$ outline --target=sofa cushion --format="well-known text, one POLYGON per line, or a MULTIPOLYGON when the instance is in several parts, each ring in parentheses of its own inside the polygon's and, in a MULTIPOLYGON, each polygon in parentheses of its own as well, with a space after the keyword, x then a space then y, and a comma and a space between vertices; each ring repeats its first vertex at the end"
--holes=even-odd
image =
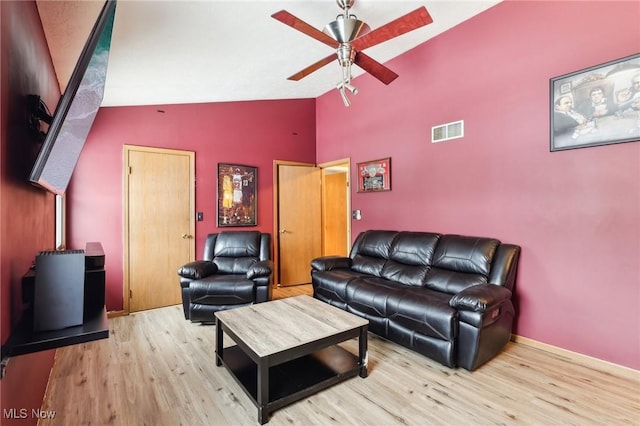
MULTIPOLYGON (((450 295, 424 288, 408 288, 396 297, 390 298, 387 307, 387 313, 389 320, 389 331, 395 330, 395 332, 418 333, 440 340, 453 341, 457 331, 457 311, 449 306, 450 295)), ((402 336, 393 336, 397 338, 402 336)))
POLYGON ((479 274, 465 273, 444 269, 433 267, 428 273, 425 280, 425 287, 451 295, 459 292, 475 285, 487 283, 487 278, 483 275, 479 274))
POLYGON ((390 248, 389 259, 384 265, 381 274, 381 276, 389 280, 396 281, 406 285, 421 286, 424 284, 425 278, 430 267, 437 242, 439 238, 438 234, 419 232, 400 232, 393 241, 390 248))
POLYGON ((357 252, 362 255, 379 258, 388 259, 392 242, 399 233, 395 231, 368 231, 362 234, 362 237, 357 246, 357 252))
POLYGON ((251 266, 260 260, 256 257, 216 257, 213 261, 218 269, 218 273, 223 274, 243 274, 246 278, 246 274, 251 266))
POLYGON ((213 252, 214 257, 222 256, 227 257, 260 257, 260 249, 261 233, 258 231, 251 231, 235 232, 222 232, 217 236, 213 252))
POLYGON ((495 239, 454 235, 443 235, 440 239, 436 248, 434 257, 433 266, 458 272, 480 274, 489 276, 492 260, 500 241, 495 239))
POLYGON ((346 301, 349 306, 361 314, 366 314, 378 317, 388 317, 388 303, 395 304, 396 299, 401 296, 403 289, 408 287, 401 284, 381 278, 363 276, 348 282, 346 290, 346 301))
POLYGON ((330 300, 338 301, 342 306, 346 301, 346 286, 351 280, 365 275, 353 271, 342 269, 335 269, 337 270, 321 271, 311 270, 312 282, 315 296, 325 301, 330 300))
POLYGON ((194 303, 210 305, 230 305, 250 303, 254 300, 255 288, 254 282, 242 276, 234 275, 213 275, 190 283, 190 302, 194 303))
POLYGON ((389 254, 389 259, 408 265, 431 265, 436 246, 440 237, 439 234, 423 232, 401 232, 393 239, 389 254))
POLYGON ((352 255, 352 270, 365 274, 380 277, 385 263, 389 258, 391 245, 398 233, 394 231, 369 231, 360 235, 362 237, 357 241, 357 245, 353 246, 355 251, 352 255))
POLYGON ((381 274, 384 279, 406 285, 417 286, 423 286, 426 277, 429 270, 429 266, 419 266, 407 265, 393 261, 387 261, 384 265, 381 274))
POLYGON ((383 258, 365 256, 358 254, 353 259, 352 265, 351 269, 356 272, 372 276, 379 277, 381 276, 383 267, 387 260, 383 258))
POLYGON ((369 320, 369 331, 384 336, 388 334, 388 309, 389 303, 393 303, 394 299, 401 296, 403 289, 408 287, 398 283, 381 278, 365 276, 352 280, 347 285, 346 299, 347 311, 369 320))

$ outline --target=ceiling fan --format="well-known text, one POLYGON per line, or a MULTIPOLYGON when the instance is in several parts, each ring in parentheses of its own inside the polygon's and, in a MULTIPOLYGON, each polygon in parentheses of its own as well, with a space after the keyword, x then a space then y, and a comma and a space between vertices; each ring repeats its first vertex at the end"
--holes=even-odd
POLYGON ((350 9, 354 4, 356 0, 336 0, 337 4, 343 11, 335 20, 326 25, 322 32, 286 11, 282 10, 271 15, 275 19, 327 45, 336 49, 336 53, 320 60, 287 78, 291 80, 298 81, 327 64, 337 59, 341 67, 342 73, 342 81, 336 85, 345 105, 350 107, 350 102, 345 92, 346 89, 353 94, 357 94, 357 89, 351 85, 351 67, 354 63, 385 84, 389 84, 398 77, 396 73, 362 52, 363 50, 404 34, 420 27, 430 24, 433 20, 424 6, 419 8, 372 31, 366 23, 357 19, 355 15, 350 14, 350 9))

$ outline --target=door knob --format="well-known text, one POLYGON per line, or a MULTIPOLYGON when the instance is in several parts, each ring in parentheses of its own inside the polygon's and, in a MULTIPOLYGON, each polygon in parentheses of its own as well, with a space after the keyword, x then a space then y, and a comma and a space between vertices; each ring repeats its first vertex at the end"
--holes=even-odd
POLYGON ((182 236, 183 239, 188 239, 192 238, 192 236, 186 233, 183 233, 182 236))
POLYGON ((281 234, 284 234, 288 232, 287 230, 283 229, 279 230, 280 235, 281 234))

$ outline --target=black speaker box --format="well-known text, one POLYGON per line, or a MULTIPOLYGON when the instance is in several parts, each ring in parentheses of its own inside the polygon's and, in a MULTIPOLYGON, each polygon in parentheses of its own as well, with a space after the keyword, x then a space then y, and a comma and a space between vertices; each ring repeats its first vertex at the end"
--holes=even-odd
POLYGON ((33 331, 36 332, 61 329, 82 324, 84 319, 84 250, 67 250, 65 251, 42 251, 36 258, 36 269, 33 308, 33 331))
MULTIPOLYGON (((84 253, 84 279, 81 285, 83 290, 83 321, 94 317, 103 311, 105 304, 105 293, 106 273, 104 268, 105 260, 104 252, 100 243, 87 243, 86 250, 74 251, 84 253)), ((31 269, 22 277, 22 299, 23 303, 28 304, 32 307, 35 307, 36 288, 36 276, 38 272, 36 269, 31 269)), ((55 258, 61 255, 59 252, 55 258)), ((34 310, 34 319, 36 314, 34 310)))

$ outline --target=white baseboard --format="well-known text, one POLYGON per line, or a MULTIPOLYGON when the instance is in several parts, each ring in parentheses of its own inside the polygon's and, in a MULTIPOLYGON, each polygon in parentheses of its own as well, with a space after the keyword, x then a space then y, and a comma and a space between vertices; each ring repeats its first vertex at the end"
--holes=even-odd
POLYGON ((618 375, 634 375, 636 380, 640 380, 640 371, 624 366, 575 352, 555 346, 524 337, 512 334, 511 340, 516 343, 525 345, 551 353, 566 358, 572 362, 579 363, 592 368, 618 375))

